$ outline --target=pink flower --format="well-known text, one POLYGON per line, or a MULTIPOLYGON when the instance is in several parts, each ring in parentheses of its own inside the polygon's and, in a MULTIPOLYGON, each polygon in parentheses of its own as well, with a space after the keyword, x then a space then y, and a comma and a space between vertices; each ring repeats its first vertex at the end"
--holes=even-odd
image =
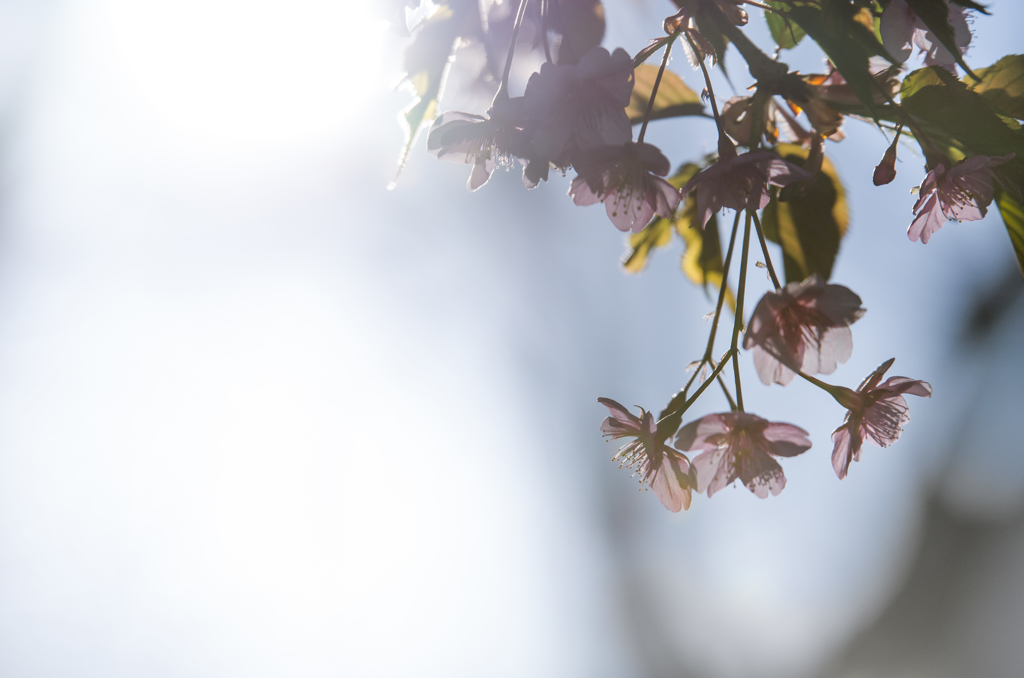
POLYGON ((709 497, 738 479, 759 498, 766 498, 769 493, 776 495, 782 491, 786 482, 782 469, 774 457, 793 457, 812 447, 806 431, 790 424, 771 422, 745 412, 728 412, 708 415, 686 425, 677 433, 676 446, 684 451, 703 450, 691 463, 697 478, 697 492, 706 492, 709 497))
POLYGON ((652 144, 627 142, 623 145, 598 147, 579 152, 574 163, 579 174, 573 181, 569 192, 576 205, 584 206, 603 201, 609 218, 618 230, 638 232, 644 228, 655 213, 666 218, 670 217, 680 201, 679 191, 662 177, 668 174, 670 167, 668 159, 652 144))
POLYGON ((531 76, 526 86, 525 97, 529 118, 539 121, 531 130, 533 147, 557 167, 563 168, 572 165, 577 151, 598 146, 624 144, 632 139, 632 128, 624 108, 629 105, 634 79, 632 59, 626 51, 618 48, 612 55, 602 47, 591 49, 577 64, 565 65, 543 64, 540 71, 531 76))
POLYGON ((993 198, 993 174, 990 169, 1014 159, 1015 153, 1000 157, 976 156, 962 161, 948 170, 944 164, 940 163, 928 173, 920 188, 919 197, 913 209, 915 217, 908 230, 909 239, 915 242, 919 239, 926 244, 932 235, 944 225, 947 219, 962 221, 980 220, 984 217, 993 198))
MULTIPOLYGON (((911 55, 914 45, 920 48, 925 55, 925 66, 938 65, 952 70, 957 60, 927 27, 905 0, 892 0, 883 12, 880 21, 879 29, 885 49, 899 62, 905 62, 911 55)), ((966 12, 963 7, 956 5, 951 6, 947 0, 948 20, 954 32, 954 43, 962 54, 966 52, 972 37, 966 18, 966 12)))
POLYGON ((765 293, 753 312, 744 339, 743 347, 752 351, 756 369, 763 384, 789 384, 800 370, 808 374, 829 374, 835 371, 838 363, 845 363, 852 354, 852 333, 849 326, 864 315, 860 297, 845 286, 826 283, 819 275, 814 274, 802 282, 789 284, 781 291, 765 293))
POLYGON ((895 360, 890 358, 864 380, 856 391, 841 387, 835 387, 834 398, 849 410, 842 426, 836 429, 832 437, 834 444, 832 463, 837 476, 842 479, 846 476, 851 461, 859 461, 863 442, 867 440, 881 447, 886 447, 898 440, 902 431, 902 426, 909 421, 908 406, 902 394, 909 394, 930 398, 933 389, 927 382, 914 380, 904 377, 891 377, 881 384, 879 382, 895 360))
POLYGON ((475 191, 486 183, 497 164, 508 166, 522 144, 522 130, 517 128, 525 122, 524 98, 499 99, 487 113, 487 117, 454 111, 444 113, 435 120, 429 131, 427 139, 427 151, 441 160, 470 164, 474 165, 468 184, 470 190, 475 191))
POLYGON ((765 207, 770 200, 769 185, 783 186, 798 180, 809 180, 812 176, 801 168, 782 159, 774 151, 763 150, 751 151, 737 156, 734 146, 727 139, 719 138, 720 157, 716 162, 699 173, 683 186, 680 192, 683 197, 696 189, 697 211, 700 225, 704 227, 712 214, 725 207, 737 210, 757 210, 765 207))
POLYGON ((693 482, 688 458, 656 437, 657 427, 652 414, 641 409, 641 418, 635 417, 616 401, 606 398, 598 398, 598 402, 607 407, 611 416, 605 419, 601 426, 603 434, 614 439, 632 437, 636 439, 624 445, 613 458, 620 461, 620 466, 636 467, 639 473, 665 507, 674 512, 689 508, 691 502, 693 482))

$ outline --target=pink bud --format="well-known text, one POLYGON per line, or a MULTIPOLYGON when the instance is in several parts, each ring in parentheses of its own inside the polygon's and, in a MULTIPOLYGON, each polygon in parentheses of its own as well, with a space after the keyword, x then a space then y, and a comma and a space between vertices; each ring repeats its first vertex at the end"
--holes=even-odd
POLYGON ((897 156, 896 148, 899 138, 899 134, 885 153, 880 163, 876 166, 873 176, 873 181, 874 185, 879 186, 888 184, 892 182, 896 175, 895 164, 897 156))

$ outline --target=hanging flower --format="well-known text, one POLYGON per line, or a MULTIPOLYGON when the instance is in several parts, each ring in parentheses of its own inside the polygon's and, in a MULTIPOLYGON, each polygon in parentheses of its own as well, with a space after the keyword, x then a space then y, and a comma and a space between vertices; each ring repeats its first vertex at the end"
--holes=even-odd
POLYGON ((666 218, 670 217, 680 201, 679 190, 661 177, 668 174, 670 167, 669 161, 654 145, 629 142, 623 145, 598 147, 579 152, 574 164, 579 174, 573 181, 569 192, 575 204, 584 206, 603 201, 609 218, 618 230, 638 232, 644 228, 655 213, 666 218))
POLYGON ((852 333, 849 326, 864 315, 865 310, 858 295, 844 286, 826 283, 819 275, 814 274, 802 282, 789 283, 782 290, 766 293, 755 308, 744 337, 743 347, 753 353, 754 363, 761 381, 765 384, 777 383, 783 385, 789 384, 800 370, 808 374, 829 374, 835 371, 838 363, 845 363, 852 354, 852 333))
POLYGON ((487 113, 487 117, 454 111, 444 113, 435 120, 427 135, 427 151, 441 160, 474 165, 468 184, 469 190, 474 191, 484 185, 497 165, 509 166, 523 144, 520 137, 524 134, 519 128, 525 121, 524 97, 498 99, 487 113))
POLYGON ((708 415, 686 425, 676 434, 676 447, 685 451, 702 451, 691 464, 696 474, 698 492, 706 492, 709 497, 738 479, 759 498, 780 494, 786 482, 782 469, 774 457, 793 457, 812 447, 806 431, 791 424, 771 422, 749 413, 739 411, 708 415))
POLYGON ((657 426, 652 414, 641 409, 641 418, 636 417, 614 400, 598 397, 598 402, 607 407, 611 416, 605 419, 600 428, 604 435, 613 439, 631 437, 635 439, 624 445, 612 459, 620 461, 620 466, 634 467, 665 507, 674 512, 689 508, 691 502, 693 482, 689 461, 686 456, 657 438, 657 426))
POLYGON ((529 129, 532 143, 537 152, 557 167, 564 168, 573 164, 577 151, 599 146, 624 144, 632 139, 632 128, 624 108, 629 105, 634 79, 632 58, 621 48, 610 54, 605 48, 597 47, 588 52, 577 64, 557 65, 547 62, 528 81, 525 94, 528 118, 539 121, 529 129))
POLYGON ((703 229, 712 214, 725 207, 737 210, 757 210, 765 207, 770 200, 769 186, 785 186, 793 181, 810 179, 811 175, 799 167, 781 158, 774 151, 762 150, 750 151, 737 156, 733 143, 721 136, 719 141, 720 155, 716 162, 699 173, 684 185, 680 192, 684 197, 696 189, 696 197, 698 221, 703 229))
MULTIPOLYGON (((915 44, 925 54, 925 66, 937 65, 954 70, 956 59, 924 23, 905 0, 892 0, 883 12, 880 20, 879 29, 885 49, 899 62, 904 62, 910 57, 915 44)), ((967 22, 965 9, 957 4, 952 5, 946 1, 949 23, 954 33, 954 42, 961 54, 965 53, 972 38, 971 32, 967 22)))
POLYGON ((832 463, 837 476, 842 479, 846 476, 851 462, 860 460, 861 448, 865 440, 881 447, 887 447, 899 439, 903 425, 909 421, 908 406, 902 394, 931 397, 932 387, 927 382, 914 380, 904 377, 891 377, 884 382, 878 383, 895 360, 890 358, 864 380, 856 391, 841 387, 834 387, 833 395, 848 411, 843 425, 836 429, 832 437, 834 444, 832 463))
POLYGON ((919 240, 926 244, 932 235, 940 229, 948 219, 963 221, 980 220, 986 215, 988 206, 992 202, 994 192, 992 168, 1010 161, 1016 155, 1012 153, 1001 157, 976 156, 962 161, 949 169, 941 162, 928 173, 920 188, 919 197, 913 209, 915 217, 908 230, 909 239, 915 242, 919 240))

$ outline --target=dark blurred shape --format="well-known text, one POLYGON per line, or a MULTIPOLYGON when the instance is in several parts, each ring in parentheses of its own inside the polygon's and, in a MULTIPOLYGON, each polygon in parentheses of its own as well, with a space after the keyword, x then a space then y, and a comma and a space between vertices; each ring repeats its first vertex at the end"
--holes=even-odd
POLYGON ((1012 307, 1024 290, 1024 282, 1021 278, 1020 272, 1014 267, 1009 267, 992 288, 979 292, 973 307, 968 313, 964 327, 962 340, 966 342, 976 342, 987 336, 1012 307))
POLYGON ((1024 609, 1024 512, 1000 521, 976 521, 960 518, 933 496, 927 506, 921 545, 905 585, 877 620, 856 637, 835 662, 820 674, 824 678, 927 676, 931 678, 982 676, 997 678, 1024 675, 1024 626, 1021 622, 1024 609))

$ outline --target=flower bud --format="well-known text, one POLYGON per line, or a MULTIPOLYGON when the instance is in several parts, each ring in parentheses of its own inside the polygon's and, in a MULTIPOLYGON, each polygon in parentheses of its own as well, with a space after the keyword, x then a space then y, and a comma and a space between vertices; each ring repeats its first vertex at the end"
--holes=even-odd
POLYGON ((876 167, 873 174, 873 181, 874 185, 879 186, 888 184, 892 182, 896 175, 895 164, 897 155, 896 150, 897 139, 892 144, 885 153, 881 161, 876 167))
POLYGON ((742 0, 738 2, 726 0, 719 0, 719 6, 730 22, 737 26, 745 26, 748 22, 748 14, 738 5, 742 4, 742 0))
POLYGON ((675 14, 665 19, 663 26, 667 35, 672 35, 684 29, 688 26, 690 17, 688 10, 684 8, 675 14))

